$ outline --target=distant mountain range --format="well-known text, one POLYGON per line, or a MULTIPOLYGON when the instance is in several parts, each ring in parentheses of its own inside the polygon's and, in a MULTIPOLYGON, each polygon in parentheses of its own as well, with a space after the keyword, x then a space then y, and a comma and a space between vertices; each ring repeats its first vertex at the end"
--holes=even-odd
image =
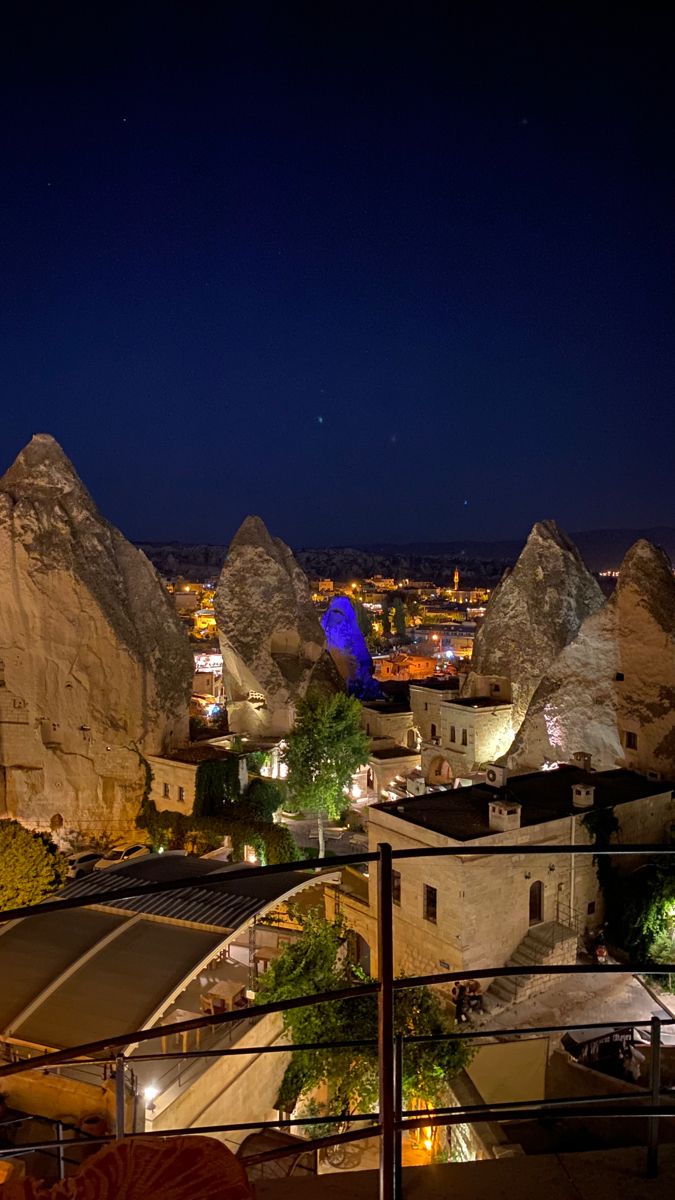
MULTIPOLYGON (((440 581, 451 577, 455 565, 459 566, 463 578, 488 581, 499 577, 506 566, 514 562, 523 546, 524 539, 492 541, 459 540, 444 542, 420 542, 401 544, 385 542, 346 547, 298 548, 295 553, 304 570, 312 577, 326 576, 341 580, 375 574, 429 578, 440 581)), ((648 529, 619 529, 584 531, 570 534, 589 568, 596 572, 618 567, 627 549, 641 537, 663 548, 675 560, 675 527, 657 527, 648 529)), ((203 580, 215 579, 220 571, 228 549, 226 545, 144 542, 138 544, 161 573, 167 577, 183 576, 203 580)))

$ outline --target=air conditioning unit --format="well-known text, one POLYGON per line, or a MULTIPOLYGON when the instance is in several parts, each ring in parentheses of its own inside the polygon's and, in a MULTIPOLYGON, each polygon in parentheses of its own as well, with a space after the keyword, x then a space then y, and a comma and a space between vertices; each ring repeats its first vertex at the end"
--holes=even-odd
POLYGON ((504 787, 506 783, 508 774, 508 770, 506 766, 495 764, 489 764, 486 770, 486 782, 490 787, 500 788, 504 787))

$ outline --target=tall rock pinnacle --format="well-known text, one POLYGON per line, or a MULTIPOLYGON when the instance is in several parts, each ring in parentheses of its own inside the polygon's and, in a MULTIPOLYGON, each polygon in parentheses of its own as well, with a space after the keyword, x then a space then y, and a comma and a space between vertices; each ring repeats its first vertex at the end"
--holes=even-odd
POLYGON ((675 777, 675 583, 666 553, 642 539, 628 551, 621 566, 616 589, 604 606, 585 620, 576 638, 559 653, 536 691, 508 756, 510 763, 518 769, 540 766, 545 758, 569 759, 576 750, 593 754, 593 765, 601 769, 623 766, 656 771, 668 778, 675 777))
POLYGON ((293 724, 295 703, 311 689, 339 691, 342 686, 338 673, 326 649, 325 637, 312 603, 308 582, 288 546, 270 535, 260 517, 248 516, 232 540, 216 591, 214 605, 220 635, 229 724, 235 732, 284 734, 293 724))
POLYGON ((101 516, 92 498, 58 443, 49 435, 39 434, 25 447, 0 481, 0 651, 6 690, 26 709, 28 726, 20 746, 0 716, 4 789, 0 808, 29 822, 46 824, 57 813, 67 826, 98 832, 130 827, 141 794, 138 752, 153 753, 185 740, 193 665, 191 651, 162 583, 147 559, 101 516))
POLYGON ((563 647, 573 639, 584 619, 602 606, 603 598, 600 588, 587 569, 576 547, 552 520, 535 524, 516 563, 497 586, 489 602, 484 623, 476 635, 471 667, 469 690, 480 676, 497 676, 510 680, 513 699, 513 729, 519 727, 533 693, 551 663, 563 647))

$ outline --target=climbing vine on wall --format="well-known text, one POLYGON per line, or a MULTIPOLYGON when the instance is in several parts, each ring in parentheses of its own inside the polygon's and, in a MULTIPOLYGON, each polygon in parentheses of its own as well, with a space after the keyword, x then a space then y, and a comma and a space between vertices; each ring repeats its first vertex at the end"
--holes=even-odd
MULTIPOLYGON (((582 823, 592 837, 595 845, 599 848, 604 848, 610 845, 612 838, 619 831, 619 822, 611 805, 599 807, 593 807, 582 817, 582 823)), ((596 856, 594 860, 598 881, 603 892, 608 911, 611 907, 614 876, 611 858, 605 854, 596 856)))
POLYGON ((200 763, 197 768, 195 786, 195 798, 193 815, 198 817, 223 816, 230 812, 240 797, 241 791, 239 777, 239 758, 233 755, 200 763))

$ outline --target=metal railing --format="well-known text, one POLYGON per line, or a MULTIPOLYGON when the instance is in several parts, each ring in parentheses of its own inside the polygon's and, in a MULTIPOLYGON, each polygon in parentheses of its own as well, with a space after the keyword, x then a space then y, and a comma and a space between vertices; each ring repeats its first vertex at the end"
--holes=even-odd
MULTIPOLYGON (((393 909, 393 862, 417 858, 585 855, 674 855, 675 846, 652 845, 584 846, 489 845, 395 850, 381 842, 376 851, 312 861, 310 869, 377 863, 377 902, 378 980, 340 989, 247 1008, 246 1020, 302 1007, 369 995, 377 995, 379 1092, 377 1113, 351 1114, 348 1119, 353 1128, 306 1141, 307 1151, 374 1137, 380 1138, 379 1200, 398 1200, 401 1194, 401 1140, 404 1132, 426 1126, 449 1126, 491 1121, 534 1120, 553 1113, 560 1120, 574 1117, 646 1120, 647 1171, 652 1177, 657 1171, 660 1120, 675 1117, 675 1105, 661 1102, 661 1027, 675 1024, 675 1019, 651 1018, 651 1055, 648 1088, 599 1096, 454 1106, 421 1110, 405 1110, 402 1098, 402 1059, 406 1044, 455 1040, 481 1040, 572 1032, 577 1029, 644 1026, 645 1019, 577 1025, 458 1030, 439 1036, 394 1036, 394 1000, 397 990, 473 979, 530 976, 675 974, 675 964, 609 965, 561 964, 473 968, 394 978, 393 909)), ((142 1055, 135 1049, 155 1039, 209 1026, 231 1025, 242 1020, 241 1010, 188 1019, 0 1064, 0 1079, 23 1071, 89 1064, 114 1068, 116 1095, 116 1134, 52 1140, 0 1149, 0 1157, 21 1156, 37 1150, 63 1152, 64 1146, 103 1144, 116 1138, 138 1136, 126 1128, 126 1048, 134 1046, 133 1061, 190 1060, 332 1048, 374 1046, 372 1041, 358 1039, 345 1043, 316 1042, 303 1045, 233 1046, 142 1055)), ((181 890, 194 886, 216 888, 254 877, 309 870, 306 862, 229 871, 226 876, 205 883, 204 875, 128 888, 123 897, 118 889, 65 901, 57 900, 0 912, 0 922, 108 902, 121 907, 127 898, 181 890)), ((287 1129, 326 1125, 338 1129, 347 1119, 343 1113, 327 1116, 244 1122, 143 1132, 145 1138, 181 1134, 240 1133, 268 1128, 287 1129)), ((248 1156, 244 1161, 250 1165, 298 1154, 297 1144, 248 1156)))

